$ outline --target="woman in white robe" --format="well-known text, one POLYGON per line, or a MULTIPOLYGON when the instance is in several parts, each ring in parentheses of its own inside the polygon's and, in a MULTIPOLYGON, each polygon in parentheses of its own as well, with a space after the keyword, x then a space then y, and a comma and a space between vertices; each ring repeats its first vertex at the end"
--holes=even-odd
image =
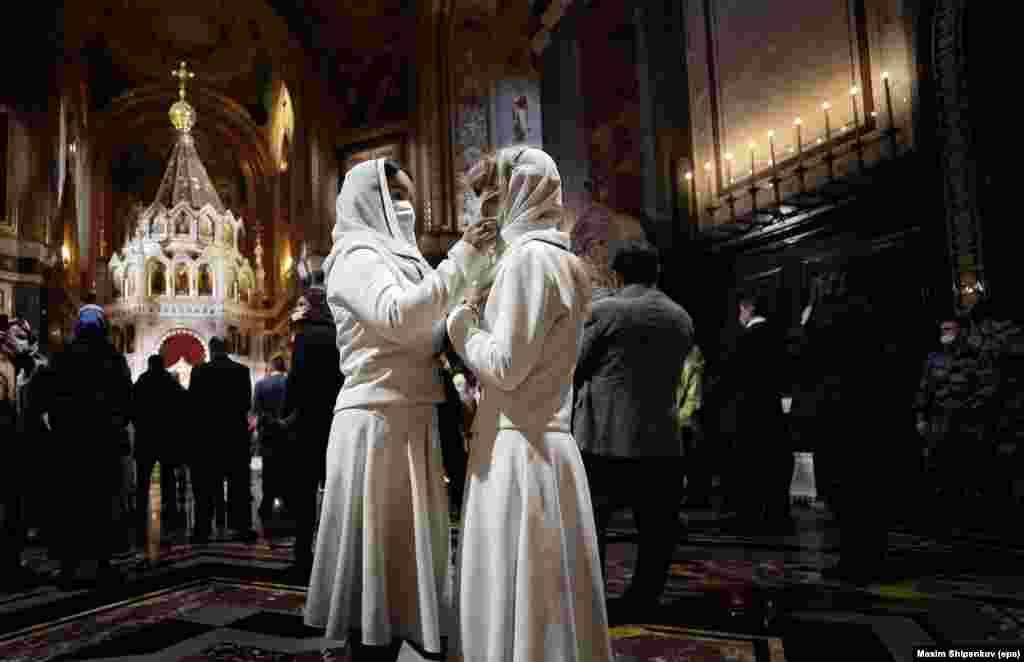
POLYGON ((563 213, 560 176, 552 159, 540 149, 508 148, 496 154, 501 256, 482 318, 471 303, 456 307, 447 320, 452 345, 481 382, 481 393, 470 444, 458 580, 461 651, 465 662, 607 662, 612 660, 603 583, 588 483, 579 451, 570 429, 571 393, 575 362, 591 297, 591 284, 582 262, 570 252, 569 236, 555 229, 563 213))
POLYGON ((337 200, 334 246, 324 265, 328 302, 335 320, 344 383, 337 400, 327 453, 324 496, 305 613, 306 624, 326 629, 326 638, 350 642, 355 655, 394 656, 402 639, 429 653, 440 653, 450 609, 445 606, 449 524, 440 450, 431 438, 435 405, 444 399, 431 331, 472 277, 475 263, 488 263, 484 251, 496 228, 481 226, 470 229, 435 271, 416 249, 411 180, 392 163, 378 160, 361 163, 348 172, 337 200), (367 651, 366 646, 389 649, 367 651))

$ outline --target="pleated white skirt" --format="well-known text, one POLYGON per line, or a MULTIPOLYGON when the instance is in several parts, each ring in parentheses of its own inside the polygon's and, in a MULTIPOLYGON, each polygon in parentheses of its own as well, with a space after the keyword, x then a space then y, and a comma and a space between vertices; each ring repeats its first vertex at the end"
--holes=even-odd
POLYGON ((441 639, 453 615, 445 590, 448 566, 449 514, 439 445, 432 442, 434 406, 341 410, 334 415, 326 461, 326 477, 314 563, 304 612, 307 625, 326 629, 325 637, 346 642, 351 630, 360 630, 365 645, 386 645, 403 638, 433 653, 441 652, 441 639))
POLYGON ((458 560, 459 642, 453 642, 466 662, 609 662, 612 658, 594 517, 587 478, 575 440, 568 433, 503 431, 492 441, 480 440, 471 448, 458 560))

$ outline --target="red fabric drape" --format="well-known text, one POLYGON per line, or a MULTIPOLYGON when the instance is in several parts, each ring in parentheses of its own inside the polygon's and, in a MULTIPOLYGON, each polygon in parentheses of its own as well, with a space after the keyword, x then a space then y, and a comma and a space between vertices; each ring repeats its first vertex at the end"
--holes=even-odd
POLYGON ((183 356, 190 365, 195 366, 205 361, 206 355, 202 344, 193 336, 186 334, 178 334, 169 337, 164 341, 160 351, 165 360, 165 365, 169 367, 175 365, 183 356))

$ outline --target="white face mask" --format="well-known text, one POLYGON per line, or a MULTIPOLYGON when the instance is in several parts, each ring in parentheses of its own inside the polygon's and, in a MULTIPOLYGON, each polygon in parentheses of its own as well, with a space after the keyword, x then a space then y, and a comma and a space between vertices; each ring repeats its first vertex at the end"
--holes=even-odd
POLYGON ((949 334, 947 335, 943 335, 940 337, 940 341, 943 345, 947 345, 952 343, 956 340, 956 335, 949 334))
POLYGON ((411 202, 404 200, 394 201, 393 204, 401 235, 401 237, 413 245, 416 245, 415 224, 416 217, 414 208, 411 202))

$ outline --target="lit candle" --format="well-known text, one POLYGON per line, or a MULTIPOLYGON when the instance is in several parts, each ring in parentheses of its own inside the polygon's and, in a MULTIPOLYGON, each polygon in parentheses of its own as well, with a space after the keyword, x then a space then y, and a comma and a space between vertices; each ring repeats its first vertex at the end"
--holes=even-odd
POLYGON ((850 94, 852 106, 853 118, 854 129, 857 129, 859 125, 859 119, 857 97, 859 93, 859 89, 855 86, 850 89, 850 94))
POLYGON ((709 201, 709 206, 711 203, 711 199, 714 195, 715 191, 712 170, 712 162, 705 162, 704 166, 707 176, 708 183, 709 201))
POLYGON ((774 167, 776 162, 775 152, 774 137, 774 132, 770 131, 768 134, 769 141, 770 155, 770 162, 772 167, 774 167))
POLYGON ((692 171, 688 171, 685 175, 685 178, 688 183, 689 187, 690 199, 689 205, 696 209, 696 183, 695 183, 692 171))
POLYGON ((802 149, 803 145, 802 140, 802 121, 799 117, 795 119, 794 123, 796 130, 796 136, 797 150, 798 156, 802 154, 802 149))
POLYGON ((750 173, 752 177, 755 171, 755 167, 756 161, 755 162, 756 145, 752 140, 749 144, 750 152, 750 173))
POLYGON ((725 155, 726 163, 726 178, 728 185, 732 185, 732 166, 733 156, 730 152, 725 155))
POLYGON ((829 102, 827 101, 822 104, 822 108, 824 112, 825 120, 825 127, 826 139, 828 142, 831 138, 830 116, 829 111, 831 106, 829 102))
POLYGON ((884 85, 886 104, 890 129, 895 126, 894 119, 889 76, 888 72, 883 72, 882 77, 884 85))

